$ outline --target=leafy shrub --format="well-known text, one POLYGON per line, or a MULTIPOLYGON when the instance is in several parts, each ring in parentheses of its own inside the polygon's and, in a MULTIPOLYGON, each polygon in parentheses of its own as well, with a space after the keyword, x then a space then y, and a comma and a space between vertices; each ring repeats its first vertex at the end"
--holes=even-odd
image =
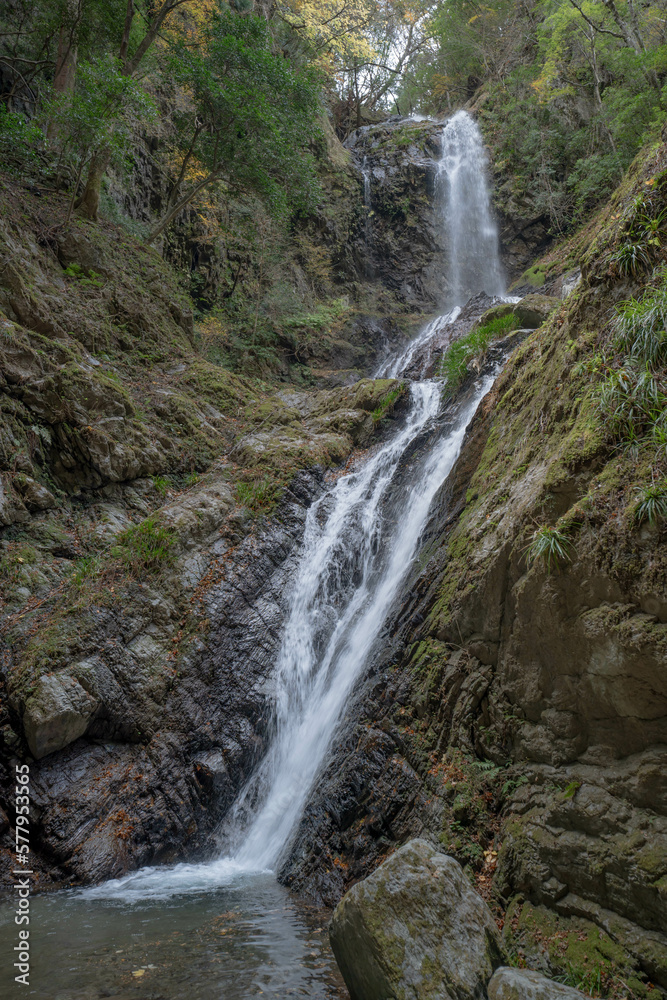
POLYGON ((40 153, 45 145, 43 132, 36 122, 14 112, 8 110, 5 104, 0 101, 0 152, 2 156, 4 169, 19 170, 26 168, 39 168, 41 164, 40 153))
POLYGON ((535 531, 528 547, 527 554, 529 565, 539 559, 546 567, 548 573, 557 568, 564 562, 569 561, 571 557, 570 552, 572 544, 567 535, 556 527, 542 526, 535 531))
POLYGON ((173 528, 160 524, 155 513, 138 524, 128 528, 118 536, 117 543, 112 550, 112 554, 120 559, 125 566, 132 571, 147 570, 155 570, 161 567, 173 564, 175 557, 174 549, 176 541, 176 534, 173 528))

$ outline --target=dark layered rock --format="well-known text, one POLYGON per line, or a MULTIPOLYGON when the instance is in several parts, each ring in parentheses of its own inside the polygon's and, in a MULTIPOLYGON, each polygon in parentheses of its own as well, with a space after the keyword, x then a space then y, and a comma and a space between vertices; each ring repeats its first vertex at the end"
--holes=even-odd
MULTIPOLYGON (((285 582, 292 568, 289 558, 299 540, 309 502, 322 487, 319 476, 310 473, 295 481, 272 526, 234 543, 235 525, 225 518, 233 508, 228 491, 222 493, 208 525, 196 516, 189 532, 193 544, 175 569, 190 596, 205 573, 214 579, 201 599, 210 625, 205 646, 196 631, 173 645, 173 637, 182 635, 184 620, 175 577, 158 588, 137 584, 128 592, 123 615, 102 606, 93 609, 94 625, 87 641, 87 657, 42 677, 22 708, 26 734, 35 759, 31 764, 31 792, 34 811, 31 844, 36 866, 49 875, 88 882, 119 874, 147 862, 171 859, 213 849, 212 831, 263 753, 273 717, 265 683, 276 655, 285 608, 285 582), (202 543, 209 556, 204 563, 196 551, 202 543)), ((175 511, 182 537, 186 537, 188 509, 175 511)), ((22 694, 16 689, 11 700, 21 710, 22 694)))

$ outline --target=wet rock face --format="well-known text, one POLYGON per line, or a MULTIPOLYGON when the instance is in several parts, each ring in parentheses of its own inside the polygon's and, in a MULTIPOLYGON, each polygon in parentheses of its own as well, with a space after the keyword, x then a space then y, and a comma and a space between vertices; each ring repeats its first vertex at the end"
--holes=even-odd
POLYGON ((361 128, 350 136, 345 144, 352 154, 358 168, 369 172, 368 204, 360 216, 358 234, 353 244, 357 270, 360 275, 383 284, 395 294, 399 300, 415 308, 430 311, 440 305, 444 294, 442 277, 445 267, 445 250, 440 220, 434 208, 436 162, 440 151, 441 123, 415 122, 409 119, 390 119, 387 123, 361 128))
MULTIPOLYGON (((361 207, 356 230, 350 240, 356 271, 361 278, 380 283, 392 292, 400 302, 426 312, 438 310, 446 299, 447 250, 444 226, 436 188, 436 164, 442 149, 441 136, 446 119, 421 121, 395 117, 381 123, 366 126, 352 133, 345 143, 359 172, 359 181, 366 203, 361 207), (368 179, 364 191, 363 173, 368 179)), ((490 178, 500 190, 494 190, 493 200, 498 222, 501 258, 508 284, 520 276, 550 242, 548 217, 534 213, 529 205, 517 204, 507 197, 502 175, 490 178)))
POLYGON ((330 928, 330 938, 333 951, 353 1000, 471 1000, 482 1000, 487 982, 502 959, 500 935, 487 906, 474 891, 458 863, 423 840, 412 840, 381 865, 373 874, 350 890, 335 909, 330 928))
MULTIPOLYGON (((126 595, 124 614, 96 612, 95 632, 88 638, 88 657, 40 679, 23 706, 23 722, 34 760, 31 764, 35 861, 44 873, 86 882, 109 878, 146 863, 195 856, 215 850, 214 830, 264 751, 273 716, 267 680, 278 647, 292 560, 311 500, 322 488, 321 477, 314 472, 295 477, 288 495, 271 524, 235 540, 233 522, 222 535, 218 529, 233 506, 225 486, 215 504, 203 494, 197 505, 187 498, 172 507, 171 521, 179 525, 184 553, 174 570, 172 588, 163 580, 161 591, 145 584, 126 595), (197 632, 183 639, 178 659, 169 659, 182 610, 178 588, 193 596, 204 575, 209 582, 201 596, 209 626, 205 646, 197 632)), ((22 695, 16 689, 12 700, 19 709, 22 695)))

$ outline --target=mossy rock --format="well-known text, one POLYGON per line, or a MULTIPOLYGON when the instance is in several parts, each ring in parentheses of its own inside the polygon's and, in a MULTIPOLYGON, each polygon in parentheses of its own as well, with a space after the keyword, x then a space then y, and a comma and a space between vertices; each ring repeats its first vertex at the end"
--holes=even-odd
POLYGON ((520 326, 524 328, 535 329, 542 325, 559 303, 557 299, 550 296, 535 293, 526 296, 514 306, 513 310, 520 326))
POLYGON ((492 916, 483 900, 475 893, 458 863, 425 841, 416 839, 403 846, 366 879, 356 884, 340 902, 333 915, 330 931, 332 948, 353 1000, 412 1000, 439 1000, 443 997, 480 998, 495 968, 502 964, 503 953, 499 934, 492 916))
POLYGON ((508 949, 520 962, 531 965, 552 976, 558 976, 569 985, 587 993, 615 995, 627 983, 635 997, 647 997, 650 993, 647 979, 636 956, 620 944, 616 935, 612 936, 594 923, 582 917, 558 915, 543 905, 536 906, 517 896, 508 906, 503 934, 508 949))
POLYGON ((535 288, 539 288, 543 287, 546 281, 547 269, 546 265, 540 264, 536 264, 522 273, 521 276, 512 284, 518 288, 524 285, 529 285, 535 288))

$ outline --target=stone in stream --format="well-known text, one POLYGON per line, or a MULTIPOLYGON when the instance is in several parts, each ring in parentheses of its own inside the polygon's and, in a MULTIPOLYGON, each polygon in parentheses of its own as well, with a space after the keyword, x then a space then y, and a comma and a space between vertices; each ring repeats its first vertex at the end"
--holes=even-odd
POLYGON ((497 969, 490 981, 487 988, 489 1000, 582 1000, 584 994, 575 989, 553 981, 538 973, 530 970, 507 967, 497 969))
POLYGON ((334 911, 330 931, 332 949, 353 1000, 482 1000, 486 995, 486 984, 503 960, 500 936, 490 911, 485 903, 474 890, 457 862, 424 840, 416 838, 398 850, 371 875, 351 888, 334 911))

